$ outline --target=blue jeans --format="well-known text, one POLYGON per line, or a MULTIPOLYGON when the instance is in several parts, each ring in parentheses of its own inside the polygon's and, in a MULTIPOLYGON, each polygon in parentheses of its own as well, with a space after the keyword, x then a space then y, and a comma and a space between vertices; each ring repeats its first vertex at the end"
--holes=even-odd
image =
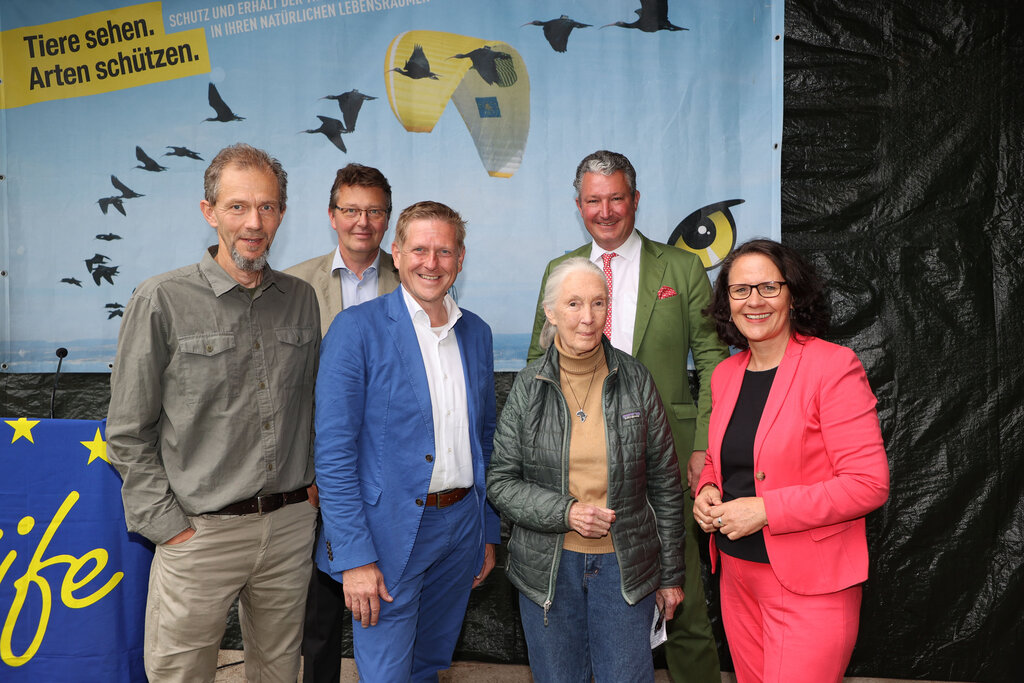
POLYGON ((520 594, 520 609, 532 674, 536 683, 590 683, 592 675, 595 683, 654 682, 654 673, 650 642, 650 631, 655 608, 655 592, 650 593, 634 606, 628 605, 622 595, 620 573, 615 554, 586 554, 562 550, 555 593, 546 621, 543 608, 520 594))

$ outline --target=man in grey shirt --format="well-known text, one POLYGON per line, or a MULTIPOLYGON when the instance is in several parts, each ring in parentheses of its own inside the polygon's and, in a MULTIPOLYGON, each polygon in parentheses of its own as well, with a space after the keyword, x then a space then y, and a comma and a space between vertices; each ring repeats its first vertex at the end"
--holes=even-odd
POLYGON ((145 632, 145 665, 150 681, 213 681, 226 615, 234 599, 239 596, 248 680, 295 681, 298 674, 304 600, 310 574, 316 510, 306 501, 313 474, 311 445, 313 389, 317 369, 320 336, 317 300, 309 284, 269 268, 265 257, 286 211, 286 174, 277 160, 249 145, 239 144, 221 150, 206 171, 201 211, 219 237, 199 263, 151 278, 139 285, 125 310, 112 376, 107 435, 109 456, 124 480, 122 492, 128 529, 148 537, 156 546, 150 578, 145 632))

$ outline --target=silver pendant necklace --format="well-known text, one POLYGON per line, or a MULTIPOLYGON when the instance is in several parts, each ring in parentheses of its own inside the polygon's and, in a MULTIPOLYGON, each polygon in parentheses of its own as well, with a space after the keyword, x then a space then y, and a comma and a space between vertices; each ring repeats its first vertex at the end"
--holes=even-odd
POLYGON ((571 380, 562 368, 561 371, 565 377, 568 387, 579 407, 575 414, 579 418, 581 423, 586 422, 587 414, 583 409, 589 396, 597 369, 596 363, 593 372, 592 370, 590 381, 588 384, 588 388, 583 402, 580 402, 572 386, 571 380))

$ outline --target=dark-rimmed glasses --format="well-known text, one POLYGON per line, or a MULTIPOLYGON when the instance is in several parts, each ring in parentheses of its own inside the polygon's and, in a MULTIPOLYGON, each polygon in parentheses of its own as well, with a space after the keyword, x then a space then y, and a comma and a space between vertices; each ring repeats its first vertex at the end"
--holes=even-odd
POLYGON ((365 213, 368 219, 374 221, 378 221, 386 219, 387 213, 386 209, 376 208, 365 209, 354 207, 344 207, 335 205, 334 209, 340 212, 343 217, 347 219, 354 220, 358 219, 361 215, 365 213))
POLYGON ((744 300, 748 298, 755 288, 761 297, 766 298, 773 298, 778 297, 782 290, 782 286, 788 284, 784 281, 768 281, 756 284, 732 284, 727 287, 731 299, 736 300, 744 300))

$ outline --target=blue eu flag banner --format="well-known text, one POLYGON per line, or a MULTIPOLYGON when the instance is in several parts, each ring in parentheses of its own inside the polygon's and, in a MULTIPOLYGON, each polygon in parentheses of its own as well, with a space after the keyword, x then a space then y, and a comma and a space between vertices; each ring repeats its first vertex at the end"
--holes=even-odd
POLYGON ((144 538, 126 532, 118 475, 107 459, 103 422, 75 420, 38 420, 23 418, 0 418, 0 622, 0 681, 87 682, 146 681, 143 665, 144 612, 152 546, 144 538))

